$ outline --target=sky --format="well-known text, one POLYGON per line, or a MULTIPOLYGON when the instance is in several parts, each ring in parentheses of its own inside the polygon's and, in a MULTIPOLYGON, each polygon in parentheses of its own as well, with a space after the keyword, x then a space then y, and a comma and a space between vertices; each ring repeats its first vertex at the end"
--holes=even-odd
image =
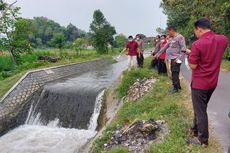
MULTIPOLYGON (((93 19, 93 13, 96 9, 100 9, 103 13, 106 18, 111 25, 115 26, 117 33, 122 33, 126 35, 134 35, 138 33, 142 33, 148 36, 152 36, 156 35, 156 27, 166 28, 167 17, 162 13, 162 9, 159 7, 161 0, 16 0, 18 1, 16 5, 21 7, 21 16, 27 18, 31 18, 39 16, 44 16, 57 22, 63 26, 67 26, 70 22, 82 30, 89 31, 89 26, 93 19)), ((8 2, 12 2, 15 0, 5 0, 8 2)))

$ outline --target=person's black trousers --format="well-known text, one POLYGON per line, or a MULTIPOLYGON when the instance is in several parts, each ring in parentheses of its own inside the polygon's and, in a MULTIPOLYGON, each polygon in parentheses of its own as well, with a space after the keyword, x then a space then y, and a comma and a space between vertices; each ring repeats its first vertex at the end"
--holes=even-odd
MULTIPOLYGON (((155 68, 153 69, 157 68, 158 64, 158 59, 154 58, 156 59, 152 59, 150 66, 150 68, 155 68)), ((156 54, 151 54, 154 56, 156 54)))
POLYGON ((140 53, 140 56, 137 56, 137 61, 138 67, 143 67, 144 63, 144 58, 143 53, 140 53))
POLYGON ((177 91, 180 89, 181 89, 180 81, 179 77, 181 64, 175 62, 175 60, 171 60, 171 66, 172 78, 172 82, 174 90, 178 90, 177 91))
POLYGON ((208 103, 212 95, 215 90, 216 89, 204 90, 192 89, 192 98, 194 113, 194 121, 192 129, 195 134, 198 134, 198 138, 199 140, 202 144, 206 144, 208 145, 209 132, 208 129, 208 120, 207 109, 208 103))
POLYGON ((158 62, 158 74, 166 74, 167 72, 167 68, 165 62, 165 60, 163 59, 159 59, 158 62))

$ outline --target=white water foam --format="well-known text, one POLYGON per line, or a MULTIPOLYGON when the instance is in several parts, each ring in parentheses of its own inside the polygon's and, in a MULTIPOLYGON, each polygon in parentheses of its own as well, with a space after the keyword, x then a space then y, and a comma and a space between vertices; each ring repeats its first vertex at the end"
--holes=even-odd
MULTIPOLYGON (((3 153, 76 153, 91 139, 96 135, 97 121, 101 108, 101 102, 103 101, 104 91, 102 91, 97 97, 95 104, 94 112, 91 118, 89 123, 88 130, 70 129, 58 127, 58 123, 60 122, 56 119, 45 126, 41 125, 40 119, 40 115, 33 116, 32 113, 33 108, 30 109, 31 112, 27 116, 31 115, 32 118, 30 123, 21 126, 9 132, 0 138, 0 152, 3 153)), ((29 121, 29 118, 26 119, 29 121)))
POLYGON ((100 93, 99 94, 96 99, 94 110, 92 117, 91 115, 90 124, 88 125, 88 129, 91 130, 96 130, 96 129, 98 125, 98 117, 99 117, 102 105, 104 93, 105 92, 104 90, 100 93))
POLYGON ((85 130, 72 129, 60 128, 51 128, 46 126, 28 125, 24 125, 10 132, 2 137, 1 136, 0 143, 0 152, 3 153, 71 153, 78 152, 80 148, 86 144, 89 140, 90 139, 95 136, 96 132, 97 131, 85 130))

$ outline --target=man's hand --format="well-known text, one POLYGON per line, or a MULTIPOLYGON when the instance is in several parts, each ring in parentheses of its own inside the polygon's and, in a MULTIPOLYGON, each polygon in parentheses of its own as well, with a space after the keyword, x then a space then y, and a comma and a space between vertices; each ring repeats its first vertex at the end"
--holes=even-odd
POLYGON ((128 48, 124 48, 120 53, 120 55, 124 54, 127 49, 128 48))
POLYGON ((156 54, 155 56, 154 54, 153 59, 157 59, 158 58, 156 54))
POLYGON ((139 51, 138 55, 139 59, 141 57, 141 53, 139 51))
POLYGON ((191 51, 192 50, 187 49, 186 50, 185 54, 189 55, 191 51))
POLYGON ((193 70, 195 70, 196 69, 198 65, 196 64, 189 64, 189 67, 193 70))

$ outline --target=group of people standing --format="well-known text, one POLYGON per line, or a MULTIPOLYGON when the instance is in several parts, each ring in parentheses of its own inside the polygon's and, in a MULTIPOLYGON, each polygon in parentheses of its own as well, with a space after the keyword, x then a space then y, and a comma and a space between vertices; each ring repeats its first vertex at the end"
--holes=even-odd
MULTIPOLYGON (((171 26, 167 28, 169 36, 164 35, 156 37, 155 45, 155 49, 153 52, 153 59, 151 65, 157 68, 159 74, 168 74, 172 80, 173 88, 171 92, 173 94, 178 92, 182 89, 180 82, 180 73, 181 65, 187 55, 189 66, 192 71, 192 79, 191 83, 192 99, 194 114, 194 122, 192 128, 188 129, 188 132, 194 136, 194 139, 187 141, 192 144, 199 144, 203 146, 207 146, 209 137, 207 107, 212 95, 215 90, 217 86, 221 63, 224 52, 228 45, 228 39, 226 36, 217 34, 213 32, 211 26, 211 22, 206 18, 201 18, 194 23, 194 32, 198 39, 192 44, 191 51, 186 46, 185 39, 182 35, 178 33, 175 27, 171 26)), ((129 62, 129 66, 135 66, 137 60, 139 67, 143 67, 143 53, 144 49, 143 46, 143 42, 137 34, 136 40, 135 41, 131 35, 127 44, 123 51, 128 50, 129 62)))
MULTIPOLYGON (((166 62, 167 64, 166 57, 166 52, 164 52, 164 53, 160 55, 158 59, 156 59, 152 60, 151 67, 156 68, 157 68, 159 74, 165 74, 170 71, 167 71, 166 62)), ((153 56, 157 54, 156 53, 160 51, 160 50, 168 43, 169 39, 170 38, 165 35, 157 35, 155 39, 153 44, 155 48, 154 53, 153 51, 153 56)))
POLYGON ((177 33, 177 31, 175 27, 171 26, 167 28, 168 30, 169 35, 168 36, 164 35, 160 36, 157 36, 155 42, 155 49, 153 53, 153 59, 151 65, 152 67, 156 67, 158 71, 159 74, 168 74, 168 75, 172 80, 173 87, 172 91, 169 92, 174 93, 175 93, 182 89, 180 83, 180 68, 183 61, 184 61, 186 49, 185 39, 181 34, 177 33))

